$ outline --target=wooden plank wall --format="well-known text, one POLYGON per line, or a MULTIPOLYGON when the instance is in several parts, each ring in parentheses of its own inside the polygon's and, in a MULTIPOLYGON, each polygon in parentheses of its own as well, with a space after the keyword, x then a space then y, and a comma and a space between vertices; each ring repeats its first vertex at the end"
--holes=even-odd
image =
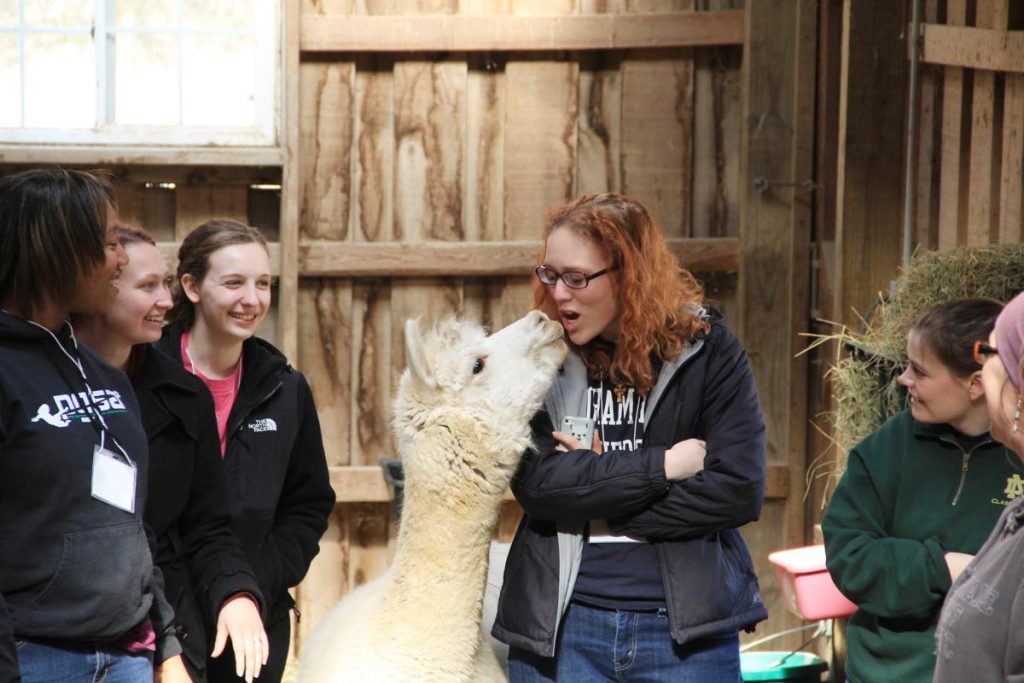
MULTIPOLYGON (((672 238, 737 238, 739 231, 740 46, 552 50, 540 43, 531 51, 404 51, 380 46, 386 37, 356 53, 330 41, 344 26, 337 18, 374 18, 385 29, 417 16, 574 17, 744 9, 741 0, 499 0, 471 3, 452 0, 303 0, 299 78, 299 261, 322 263, 314 277, 300 265, 298 366, 310 376, 320 413, 333 479, 341 499, 310 574, 297 592, 302 618, 294 638, 297 649, 327 610, 347 591, 376 575, 389 561, 395 526, 374 470, 380 458, 395 456, 388 423, 394 383, 403 366, 403 321, 414 316, 468 315, 496 329, 521 316, 532 304, 527 256, 512 274, 463 276, 456 265, 447 278, 419 261, 466 247, 465 253, 501 255, 499 241, 521 247, 538 239, 545 211, 581 192, 609 190, 631 193, 650 206, 672 238), (395 272, 361 273, 351 254, 397 259, 395 272)), ((724 269, 705 278, 710 295, 732 320, 737 319, 735 244, 724 269)), ((521 513, 509 501, 498 534, 508 540, 521 513)), ((752 551, 762 556, 778 545, 779 535, 769 530, 752 551)))
POLYGON ((1013 0, 933 0, 925 4, 922 44, 923 60, 916 195, 917 212, 915 234, 917 248, 949 248, 954 246, 1021 242, 1022 235, 1022 197, 1024 145, 1024 6, 1013 0))

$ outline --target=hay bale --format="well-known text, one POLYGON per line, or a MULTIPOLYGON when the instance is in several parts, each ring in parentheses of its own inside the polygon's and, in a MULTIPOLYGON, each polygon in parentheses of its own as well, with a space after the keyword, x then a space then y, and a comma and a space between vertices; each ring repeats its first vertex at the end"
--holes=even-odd
MULTIPOLYGON (((924 252, 915 256, 907 269, 895 282, 890 295, 881 298, 866 317, 864 330, 856 332, 844 327, 838 333, 819 338, 817 344, 832 340, 839 341, 841 355, 827 373, 835 400, 836 410, 828 416, 837 455, 834 463, 813 465, 808 477, 828 475, 830 482, 837 482, 844 469, 849 450, 905 406, 905 398, 895 379, 906 362, 906 336, 911 323, 918 313, 939 302, 966 297, 988 297, 1007 302, 1024 288, 1024 245, 995 245, 924 252)), ((831 490, 831 485, 826 492, 826 500, 831 490)))

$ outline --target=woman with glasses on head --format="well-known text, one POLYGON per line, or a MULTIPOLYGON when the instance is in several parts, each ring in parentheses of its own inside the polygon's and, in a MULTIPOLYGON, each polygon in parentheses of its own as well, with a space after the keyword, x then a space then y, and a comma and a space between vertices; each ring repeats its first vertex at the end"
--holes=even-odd
MULTIPOLYGON (((1002 497, 1012 499, 1003 511, 984 544, 950 589, 943 606, 934 643, 937 657, 934 680, 938 683, 960 683, 964 681, 1024 681, 1024 518, 1024 483, 1020 474, 1011 478, 1002 497)), ((978 359, 982 363, 981 378, 993 436, 1014 452, 1018 473, 1024 453, 1024 433, 1021 422, 1024 382, 1024 295, 1018 295, 1003 309, 986 340, 984 330, 975 331, 982 341, 975 343, 978 359)))
POLYGON ((973 341, 990 330, 1003 305, 993 300, 973 298, 940 303, 918 315, 907 334, 907 367, 898 380, 908 393, 909 408, 896 415, 850 451, 845 472, 832 497, 822 523, 829 571, 838 587, 858 608, 847 626, 847 677, 855 683, 898 681, 912 683, 931 681, 935 665, 934 632, 945 594, 983 542, 1010 498, 1008 485, 1023 472, 1018 461, 990 436, 981 369, 973 341))
POLYGON ((736 683, 740 677, 738 634, 767 617, 749 555, 736 528, 759 517, 765 487, 765 430, 751 372, 744 351, 716 313, 705 308, 698 283, 672 258, 660 227, 638 201, 618 194, 585 194, 555 211, 547 224, 536 292, 536 306, 561 323, 572 351, 533 423, 535 451, 527 454, 511 486, 525 513, 509 553, 493 635, 509 645, 510 681, 590 681, 630 679, 736 683), (590 420, 594 436, 585 436, 590 420))

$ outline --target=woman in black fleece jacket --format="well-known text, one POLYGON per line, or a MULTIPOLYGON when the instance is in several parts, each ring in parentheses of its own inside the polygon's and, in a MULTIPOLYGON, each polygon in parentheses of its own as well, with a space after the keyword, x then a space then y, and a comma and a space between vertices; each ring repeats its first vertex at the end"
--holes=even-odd
POLYGON ((103 178, 82 171, 27 171, 0 179, 0 384, 0 682, 99 679, 119 683, 152 679, 154 661, 179 661, 180 646, 172 630, 172 611, 164 598, 161 574, 152 561, 152 538, 142 521, 149 458, 138 406, 126 377, 76 341, 69 313, 99 314, 109 309, 117 293, 117 279, 128 258, 112 232, 115 220, 113 187, 103 178))
MULTIPOLYGON (((271 275, 265 241, 257 229, 232 220, 220 219, 203 224, 185 238, 181 244, 172 316, 177 321, 166 329, 159 347, 204 381, 213 395, 223 457, 228 504, 232 525, 255 572, 264 598, 264 621, 270 640, 270 659, 260 678, 261 683, 280 681, 284 668, 290 637, 288 611, 294 604, 287 590, 301 581, 317 551, 335 500, 329 480, 318 417, 308 383, 275 347, 253 335, 270 307, 271 275)), ((238 681, 233 668, 222 658, 209 662, 209 681, 238 681)))
POLYGON ((112 365, 127 372, 138 399, 149 444, 150 465, 145 519, 156 537, 155 561, 164 574, 166 595, 175 612, 175 629, 182 644, 188 674, 193 681, 205 680, 207 656, 219 657, 227 640, 244 645, 234 650, 236 671, 250 681, 266 662, 265 634, 259 612, 260 591, 254 574, 230 525, 212 401, 204 384, 168 356, 148 345, 160 339, 164 317, 172 305, 167 265, 151 237, 145 231, 118 225, 114 233, 130 257, 120 276, 119 293, 112 308, 102 315, 74 315, 80 339, 112 365))

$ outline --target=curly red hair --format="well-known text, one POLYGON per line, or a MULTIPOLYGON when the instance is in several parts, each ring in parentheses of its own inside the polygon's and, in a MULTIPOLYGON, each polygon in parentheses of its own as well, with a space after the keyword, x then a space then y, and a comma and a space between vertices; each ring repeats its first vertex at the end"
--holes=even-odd
MULTIPOLYGON (((708 329, 708 323, 698 314, 704 302, 701 286, 690 272, 679 265, 669 249, 661 227, 641 204, 633 198, 613 193, 596 193, 583 195, 554 210, 549 216, 543 237, 546 242, 553 230, 565 228, 593 242, 607 259, 618 305, 620 337, 615 347, 597 338, 580 347, 565 339, 578 353, 593 377, 627 384, 644 393, 652 388, 661 364, 677 356, 698 333, 708 329)), ((558 308, 551 296, 551 288, 536 281, 534 293, 535 306, 554 319, 558 319, 558 308)), ((542 263, 545 251, 543 247, 537 263, 542 263)))

